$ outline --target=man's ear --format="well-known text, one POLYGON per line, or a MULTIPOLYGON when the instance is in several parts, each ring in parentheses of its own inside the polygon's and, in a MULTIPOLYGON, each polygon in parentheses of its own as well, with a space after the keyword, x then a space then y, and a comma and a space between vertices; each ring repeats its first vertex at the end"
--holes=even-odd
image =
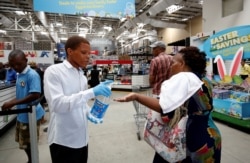
POLYGON ((71 48, 67 48, 66 52, 68 55, 69 56, 73 55, 72 54, 72 49, 71 48))

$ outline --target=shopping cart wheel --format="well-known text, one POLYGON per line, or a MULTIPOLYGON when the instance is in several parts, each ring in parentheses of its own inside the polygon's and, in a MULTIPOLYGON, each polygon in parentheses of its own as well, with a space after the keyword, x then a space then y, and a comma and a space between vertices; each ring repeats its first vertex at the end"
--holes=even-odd
POLYGON ((141 137, 139 132, 138 131, 137 136, 138 140, 141 140, 141 137))

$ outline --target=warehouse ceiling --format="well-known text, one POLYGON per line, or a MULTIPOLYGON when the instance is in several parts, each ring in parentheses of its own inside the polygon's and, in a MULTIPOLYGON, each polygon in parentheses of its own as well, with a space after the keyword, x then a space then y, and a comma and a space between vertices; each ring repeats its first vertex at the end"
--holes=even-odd
POLYGON ((202 0, 135 0, 136 16, 137 17, 123 21, 117 18, 95 17, 84 17, 77 15, 62 14, 39 12, 33 12, 33 0, 0 0, 0 36, 11 40, 12 41, 16 39, 23 39, 27 41, 49 41, 58 42, 73 35, 80 34, 84 34, 88 39, 97 38, 106 38, 115 40, 116 38, 123 39, 129 39, 124 31, 128 33, 138 32, 138 30, 144 34, 149 31, 159 28, 184 28, 187 24, 189 20, 197 16, 202 15, 202 0), (176 5, 180 9, 170 14, 170 9, 165 9, 172 5, 176 5))

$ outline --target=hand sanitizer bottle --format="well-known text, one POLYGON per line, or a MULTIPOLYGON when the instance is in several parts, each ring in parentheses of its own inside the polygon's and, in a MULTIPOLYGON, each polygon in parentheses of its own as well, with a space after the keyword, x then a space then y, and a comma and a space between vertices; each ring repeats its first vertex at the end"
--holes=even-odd
MULTIPOLYGON (((88 121, 89 119, 92 123, 99 124, 103 122, 103 118, 108 108, 110 101, 110 97, 105 97, 107 96, 98 95, 100 96, 96 96, 96 98, 92 107, 89 113, 88 114, 88 121)), ((113 83, 108 83, 107 85, 111 90, 111 84, 113 83)))

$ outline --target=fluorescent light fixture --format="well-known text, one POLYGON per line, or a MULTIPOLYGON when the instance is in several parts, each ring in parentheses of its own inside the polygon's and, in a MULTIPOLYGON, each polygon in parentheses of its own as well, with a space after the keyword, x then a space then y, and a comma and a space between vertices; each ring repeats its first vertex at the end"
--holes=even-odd
POLYGON ((127 18, 121 18, 121 22, 124 22, 126 19, 127 18))
POLYGON ((47 32, 41 31, 42 36, 43 35, 47 35, 49 33, 47 32))
POLYGON ((5 30, 1 30, 0 28, 0 33, 6 34, 8 32, 5 30))
POLYGON ((81 20, 88 20, 88 19, 84 17, 80 17, 81 20))
POLYGON ((183 18, 182 21, 187 21, 189 19, 187 18, 183 18))
POLYGON ((63 37, 61 38, 59 39, 61 40, 67 40, 68 38, 63 37))
POLYGON ((56 28, 57 27, 61 27, 62 25, 62 23, 55 23, 56 28))
POLYGON ((193 16, 188 16, 190 17, 183 18, 182 21, 186 21, 193 18, 191 17, 193 16))
POLYGON ((80 31, 88 31, 90 29, 86 28, 79 28, 80 31))
POLYGON ((177 5, 172 5, 168 7, 167 6, 166 10, 168 13, 169 14, 173 13, 179 10, 185 6, 177 5))
POLYGON ((14 12, 18 15, 27 15, 22 11, 16 11, 14 12))
POLYGON ((86 37, 86 34, 84 33, 80 33, 79 36, 84 37, 86 37))
POLYGON ((104 26, 104 30, 105 29, 109 31, 113 30, 112 29, 112 28, 108 26, 104 26))

